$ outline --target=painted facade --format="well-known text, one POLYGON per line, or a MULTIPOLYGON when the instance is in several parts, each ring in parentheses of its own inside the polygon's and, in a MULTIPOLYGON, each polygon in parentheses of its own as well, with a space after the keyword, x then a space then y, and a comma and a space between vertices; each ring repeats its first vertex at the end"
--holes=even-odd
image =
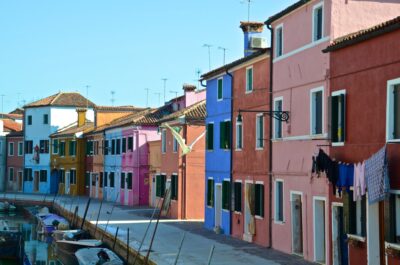
MULTIPOLYGON (((346 227, 346 233, 355 235, 349 243, 349 258, 350 264, 400 264, 400 258, 395 254, 399 253, 400 219, 399 201, 400 187, 399 171, 400 172, 398 136, 399 125, 395 117, 400 112, 397 108, 398 96, 397 91, 400 86, 400 52, 398 48, 400 36, 400 19, 398 18, 384 24, 376 26, 374 30, 366 30, 364 34, 355 34, 352 41, 337 41, 327 49, 331 49, 330 76, 331 96, 343 95, 345 102, 344 114, 345 124, 343 132, 346 137, 341 141, 332 142, 331 155, 338 160, 354 163, 366 160, 386 144, 389 164, 389 173, 391 189, 391 194, 388 200, 372 204, 362 200, 355 206, 356 212, 364 206, 367 213, 359 218, 355 215, 344 215, 344 223, 355 223, 355 225, 346 227), (357 217, 359 221, 353 222, 357 217)), ((353 212, 351 197, 349 202, 344 201, 344 212, 353 212)))
POLYGON ((62 92, 29 104, 25 106, 24 119, 24 133, 25 145, 24 166, 25 170, 24 175, 24 192, 30 193, 34 192, 45 193, 56 193, 58 188, 58 179, 50 176, 51 169, 50 164, 50 135, 54 133, 59 129, 73 123, 76 119, 76 108, 89 106, 86 117, 93 122, 94 119, 93 104, 78 93, 67 93, 62 92))
POLYGON ((398 14, 399 5, 391 1, 328 1, 316 0, 312 1, 300 1, 281 12, 269 18, 265 24, 272 26, 273 44, 273 92, 273 109, 280 108, 291 113, 288 123, 273 123, 272 184, 272 221, 272 247, 287 253, 302 255, 308 260, 332 265, 332 231, 338 228, 332 227, 332 206, 341 206, 332 195, 332 189, 326 178, 312 178, 311 173, 312 158, 321 147, 329 155, 328 97, 330 93, 328 80, 330 60, 329 55, 321 52, 333 39, 391 18, 398 14))
POLYGON ((167 198, 170 202, 169 209, 163 214, 174 219, 193 219, 204 220, 204 173, 205 151, 205 128, 204 124, 206 111, 205 99, 199 102, 165 117, 160 121, 161 125, 161 165, 160 172, 156 177, 156 195, 159 199, 165 194, 160 190, 164 187, 171 188, 167 198), (191 151, 183 155, 183 150, 175 136, 173 136, 171 129, 167 128, 166 124, 172 129, 177 131, 181 138, 184 139, 187 146, 191 146, 191 151))
POLYGON ((6 190, 13 192, 23 192, 23 175, 24 165, 23 161, 24 151, 24 140, 22 130, 17 132, 13 132, 9 133, 6 137, 7 141, 7 149, 6 153, 7 155, 7 159, 6 163, 7 167, 6 176, 7 174, 6 183, 6 190))
POLYGON ((158 140, 154 141, 149 141, 149 173, 150 177, 149 186, 149 206, 153 207, 157 207, 158 205, 158 201, 159 201, 156 196, 156 177, 159 172, 161 172, 161 140, 158 140))

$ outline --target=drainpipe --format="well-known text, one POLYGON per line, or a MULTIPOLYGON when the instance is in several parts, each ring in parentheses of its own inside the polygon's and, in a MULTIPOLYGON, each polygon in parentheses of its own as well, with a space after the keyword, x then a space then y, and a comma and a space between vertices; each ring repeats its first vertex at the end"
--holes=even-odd
POLYGON ((203 84, 204 79, 201 79, 200 82, 201 86, 206 88, 208 86, 203 84))
MULTIPOLYGON (((272 152, 273 154, 272 146, 273 142, 272 141, 273 134, 272 133, 273 122, 273 118, 274 117, 270 116, 269 123, 269 177, 269 248, 273 247, 272 246, 272 183, 272 165, 273 159, 272 152)), ((273 42, 274 44, 274 32, 270 24, 267 24, 267 28, 269 29, 271 34, 270 41, 271 46, 270 51, 270 74, 269 72, 270 77, 269 98, 269 110, 273 112, 273 65, 274 47, 273 42)))
MULTIPOLYGON (((230 76, 231 80, 231 95, 230 99, 231 103, 231 125, 230 138, 231 142, 230 159, 230 175, 231 191, 231 195, 232 193, 233 173, 233 151, 232 153, 233 145, 233 117, 233 105, 234 91, 233 87, 234 83, 234 77, 230 72, 229 74, 228 69, 225 70, 225 71, 228 76, 230 76)), ((232 211, 230 211, 230 235, 232 235, 232 226, 233 222, 232 217, 232 211)), ((232 201, 232 196, 230 196, 230 201, 231 199, 230 205, 232 201)))

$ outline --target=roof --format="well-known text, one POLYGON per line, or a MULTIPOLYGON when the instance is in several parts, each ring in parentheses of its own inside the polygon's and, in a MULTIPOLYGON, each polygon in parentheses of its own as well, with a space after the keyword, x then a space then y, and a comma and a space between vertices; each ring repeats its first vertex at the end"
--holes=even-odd
POLYGON ((301 0, 291 5, 283 10, 272 16, 268 18, 265 22, 266 25, 270 25, 273 22, 289 13, 306 4, 309 2, 313 1, 311 0, 301 0))
POLYGON ((400 29, 400 15, 398 17, 366 29, 361 30, 344 36, 336 39, 325 49, 324 48, 323 52, 329 52, 333 51, 355 44, 365 41, 384 34, 400 29))
POLYGON ((77 92, 60 92, 58 93, 50 96, 33 102, 28 104, 24 106, 24 108, 37 107, 49 106, 82 107, 93 107, 96 105, 95 104, 84 97, 79 93, 77 92))
POLYGON ((23 115, 21 114, 4 113, 3 113, 0 113, 0 118, 4 118, 14 120, 21 120, 23 119, 23 115))
POLYGON ((261 55, 269 53, 270 49, 271 48, 264 48, 266 49, 261 49, 258 51, 248 56, 244 57, 241 58, 230 63, 210 71, 206 73, 201 76, 201 79, 205 80, 210 78, 214 76, 225 72, 231 68, 251 60, 261 55))
POLYGON ((77 126, 77 122, 75 122, 64 127, 58 130, 54 133, 49 136, 53 138, 56 137, 66 137, 75 136, 76 133, 81 133, 79 132, 86 133, 92 131, 94 128, 94 123, 88 120, 87 119, 84 125, 79 127, 77 126))
POLYGON ((22 124, 14 121, 10 119, 2 119, 3 123, 4 131, 21 131, 22 129, 22 124))
POLYGON ((16 108, 16 109, 10 112, 9 114, 18 114, 23 115, 24 111, 22 108, 16 108))
POLYGON ((8 136, 5 137, 23 137, 24 135, 24 131, 22 130, 18 131, 13 131, 6 135, 8 136))
POLYGON ((183 116, 184 116, 186 121, 190 122, 191 121, 204 121, 206 116, 206 100, 202 100, 202 101, 196 103, 188 107, 178 111, 166 116, 159 120, 160 123, 169 121, 174 120, 183 116))
POLYGON ((128 111, 130 112, 135 111, 140 111, 145 109, 147 108, 141 108, 133 106, 98 106, 98 105, 95 107, 96 111, 105 111, 103 112, 112 111, 112 112, 119 111, 123 112, 128 111))

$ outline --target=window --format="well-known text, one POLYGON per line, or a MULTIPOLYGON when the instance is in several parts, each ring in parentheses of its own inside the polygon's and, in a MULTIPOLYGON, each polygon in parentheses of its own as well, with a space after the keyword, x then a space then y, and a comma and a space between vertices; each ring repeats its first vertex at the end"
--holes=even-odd
POLYGON ((224 180, 222 183, 222 209, 229 210, 230 210, 230 181, 228 181, 224 180))
POLYGON ((40 153, 45 153, 45 154, 49 153, 49 140, 40 140, 40 153))
POLYGON ((85 175, 85 186, 88 187, 90 186, 90 172, 86 172, 85 175))
POLYGON ((9 175, 9 180, 10 182, 14 181, 14 168, 13 167, 9 167, 9 171, 7 172, 9 172, 8 177, 9 175))
POLYGON ((265 185, 256 183, 255 186, 255 215, 257 216, 264 217, 264 186, 265 185))
POLYGON ((234 185, 234 211, 237 212, 241 212, 242 210, 242 183, 240 182, 235 182, 234 185))
POLYGON ((40 182, 47 182, 47 170, 40 170, 40 182))
POLYGON ((116 153, 117 155, 121 154, 121 139, 117 139, 116 142, 116 153))
POLYGON ((162 149, 162 153, 166 153, 166 130, 164 129, 163 128, 161 133, 162 149))
POLYGON ((32 125, 32 117, 33 116, 29 115, 27 117, 27 123, 28 125, 32 125))
POLYGON ((28 154, 32 154, 33 152, 33 141, 29 140, 25 141, 25 153, 28 154))
POLYGON ((172 174, 171 177, 171 199, 173 200, 177 200, 178 198, 178 175, 176 174, 172 174))
POLYGON ((231 122, 229 121, 224 121, 220 122, 220 148, 223 149, 230 149, 231 145, 231 122))
POLYGON ((209 178, 207 181, 207 206, 214 207, 214 180, 209 178))
POLYGON ((275 182, 275 221, 279 222, 283 222, 284 221, 283 212, 283 181, 278 180, 276 181, 275 182))
POLYGON ((128 151, 132 151, 133 149, 133 137, 131 136, 129 137, 128 138, 128 151))
POLYGON ((93 145, 93 155, 98 155, 99 147, 98 141, 92 141, 93 145))
POLYGON ((125 181, 126 183, 125 176, 125 172, 121 172, 120 181, 121 189, 125 189, 125 181))
POLYGON ((257 114, 256 119, 256 149, 262 149, 264 146, 264 118, 263 114, 257 114))
POLYGON ((345 140, 345 91, 338 91, 332 93, 331 106, 332 106, 331 113, 331 123, 332 121, 331 130, 331 135, 332 143, 343 143, 345 140))
POLYGON ((208 123, 210 124, 207 124, 206 142, 206 146, 207 150, 213 150, 214 142, 214 124, 212 123, 208 123))
POLYGON ((156 178, 156 196, 159 197, 164 197, 166 184, 166 175, 157 175, 156 178))
POLYGON ((24 171, 24 181, 33 181, 32 169, 30 168, 25 168, 24 171))
POLYGON ((130 190, 132 190, 132 180, 133 174, 134 173, 131 172, 127 173, 127 188, 130 190))
POLYGON ((178 142, 174 136, 173 138, 173 151, 174 153, 178 152, 178 142))
POLYGON ((110 187, 114 188, 114 184, 115 172, 111 172, 109 173, 110 187))
POLYGON ((63 141, 59 143, 59 154, 61 157, 65 156, 65 141, 63 141))
POLYGON ((223 79, 221 78, 217 80, 217 100, 222 100, 223 98, 223 79))
POLYGON ((385 225, 385 240, 386 242, 399 244, 400 242, 400 195, 398 194, 390 194, 389 198, 390 199, 385 201, 385 211, 384 215, 385 225))
POLYGON ((88 141, 86 143, 86 155, 88 156, 92 156, 94 153, 94 141, 92 140, 88 141))
POLYGON ((320 40, 323 36, 323 5, 322 3, 313 7, 313 41, 315 41, 320 40))
POLYGON ((343 192, 343 199, 345 226, 346 233, 360 236, 365 237, 366 235, 366 195, 362 196, 362 200, 354 201, 353 198, 353 191, 350 190, 349 192, 343 192))
POLYGON ((104 155, 108 155, 109 153, 109 140, 105 140, 104 143, 104 155))
POLYGON ((76 141, 70 141, 69 144, 69 156, 75 156, 76 154, 76 141))
POLYGON ((60 183, 65 183, 65 170, 64 169, 60 169, 59 172, 60 179, 60 183))
POLYGON ((242 121, 238 121, 237 119, 236 124, 236 148, 237 150, 241 150, 243 147, 243 128, 242 121))
POLYGON ((18 156, 23 156, 23 142, 18 142, 18 156))
POLYGON ((70 184, 77 184, 76 174, 76 170, 75 169, 71 169, 70 172, 70 184))
POLYGON ((108 185, 108 172, 104 172, 104 187, 107 187, 108 185))
POLYGON ((280 25, 276 27, 275 40, 275 50, 276 56, 274 57, 279 57, 283 55, 283 25, 280 25))
POLYGON ((323 88, 319 88, 311 90, 311 95, 310 99, 311 103, 311 118, 310 116, 311 122, 311 134, 314 135, 322 134, 323 130, 323 88))
POLYGON ((253 67, 250 67, 246 69, 246 92, 248 93, 253 91, 253 67))
POLYGON ((115 155, 116 153, 116 141, 117 140, 113 139, 111 141, 111 155, 115 155))
POLYGON ((387 140, 400 140, 400 78, 392 80, 389 80, 387 84, 387 112, 386 116, 387 122, 386 136, 387 140))
POLYGON ((126 148, 127 150, 126 145, 127 140, 124 136, 124 138, 122 138, 122 153, 126 153, 126 148))
POLYGON ((53 139, 52 142, 52 153, 54 154, 58 154, 59 152, 59 140, 57 139, 53 139))
POLYGON ((43 124, 48 124, 49 120, 48 119, 48 114, 44 114, 43 117, 43 124))
POLYGON ((8 156, 14 156, 14 144, 13 142, 9 142, 8 147, 8 156))
MULTIPOLYGON (((282 121, 278 120, 279 119, 274 119, 274 126, 273 135, 274 139, 278 139, 282 138, 282 121)), ((278 98, 274 99, 274 111, 282 111, 283 109, 283 98, 278 98)))

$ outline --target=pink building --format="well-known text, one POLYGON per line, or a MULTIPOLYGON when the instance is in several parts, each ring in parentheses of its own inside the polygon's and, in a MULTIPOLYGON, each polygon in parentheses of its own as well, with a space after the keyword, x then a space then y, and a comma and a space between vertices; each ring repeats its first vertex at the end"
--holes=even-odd
POLYGON ((272 189, 272 247, 285 252, 301 255, 307 260, 325 264, 344 264, 333 253, 338 253, 344 243, 332 238, 332 233, 337 234, 340 229, 339 225, 332 226, 332 215, 338 213, 343 204, 332 196, 333 191, 326 177, 313 177, 311 173, 312 157, 321 148, 329 154, 330 141, 328 132, 330 127, 328 119, 329 73, 330 55, 321 52, 333 39, 384 21, 394 17, 400 13, 400 5, 391 0, 363 1, 301 0, 265 21, 267 25, 272 28, 272 67, 272 85, 273 109, 291 112, 288 123, 273 121, 272 132, 272 174, 273 178, 272 189))
POLYGON ((6 136, 7 142, 7 159, 6 166, 7 164, 6 183, 6 190, 13 192, 18 191, 23 192, 23 176, 24 166, 23 162, 24 154, 24 139, 23 135, 24 135, 23 131, 12 131, 6 136))

